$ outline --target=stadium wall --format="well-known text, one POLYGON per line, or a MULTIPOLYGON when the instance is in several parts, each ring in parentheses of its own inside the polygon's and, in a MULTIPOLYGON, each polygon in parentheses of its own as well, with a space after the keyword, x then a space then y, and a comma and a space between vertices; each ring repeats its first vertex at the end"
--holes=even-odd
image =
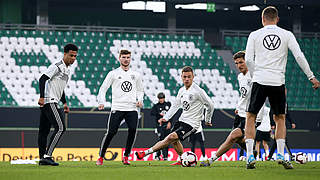
MULTIPOLYGON (((63 137, 59 143, 58 147, 67 148, 98 148, 100 144, 106 130, 104 129, 89 129, 85 130, 81 129, 72 129, 66 131, 63 137)), ((19 148, 23 147, 28 148, 37 147, 38 130, 18 130, 0 129, 0 148, 19 148)), ((320 131, 294 130, 296 131, 289 131, 287 137, 290 148, 307 149, 315 149, 320 148, 320 141, 315 139, 320 136, 320 131)), ((231 130, 205 130, 205 148, 217 148, 226 138, 231 130)), ((154 130, 148 129, 139 129, 137 134, 135 143, 134 147, 141 148, 145 148, 149 147, 153 145, 158 141, 157 136, 154 132, 154 130)), ((110 147, 115 148, 121 148, 125 146, 127 135, 127 129, 119 129, 119 132, 115 136, 113 140, 110 145, 110 147)), ((189 148, 192 146, 186 139, 183 143, 184 147, 189 148)))
MULTIPOLYGON (((0 110, 0 127, 20 127, 37 128, 39 121, 39 115, 40 111, 39 108, 24 108, 2 107, 0 110)), ((87 109, 81 108, 83 109, 72 109, 70 113, 67 118, 67 128, 105 128, 108 117, 108 111, 104 111, 104 112, 87 109)), ((314 130, 320 131, 320 111, 290 111, 291 117, 296 121, 297 129, 314 130)), ((213 125, 212 129, 221 128, 231 128, 233 123, 233 118, 234 114, 233 110, 227 110, 217 109, 215 111, 213 119, 212 118, 213 125)), ((139 128, 151 128, 155 127, 154 119, 150 114, 150 109, 143 109, 141 115, 142 113, 142 118, 140 119, 139 128)), ((174 120, 178 119, 179 113, 174 117, 174 120)), ((121 127, 125 127, 125 125, 121 127)))

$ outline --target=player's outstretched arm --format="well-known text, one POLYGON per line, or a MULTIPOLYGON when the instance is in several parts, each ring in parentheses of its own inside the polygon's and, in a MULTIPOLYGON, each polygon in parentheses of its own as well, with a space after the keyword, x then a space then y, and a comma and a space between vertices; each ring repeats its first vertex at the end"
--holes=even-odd
POLYGON ((163 120, 164 119, 170 120, 175 114, 179 109, 181 106, 181 89, 180 89, 175 100, 173 104, 169 109, 167 113, 163 116, 163 120))
POLYGON ((206 112, 205 113, 205 124, 208 126, 212 126, 212 122, 211 122, 214 110, 214 104, 212 100, 210 98, 205 92, 204 90, 199 88, 199 94, 201 98, 201 100, 203 103, 205 107, 206 112))
POLYGON ((290 32, 289 34, 289 38, 288 47, 291 51, 293 55, 294 56, 296 61, 302 70, 306 75, 307 77, 314 85, 313 88, 315 89, 319 88, 312 82, 312 79, 314 79, 316 80, 315 83, 316 83, 317 80, 315 78, 315 77, 312 71, 311 70, 306 58, 301 50, 299 45, 296 39, 293 34, 293 33, 290 32))

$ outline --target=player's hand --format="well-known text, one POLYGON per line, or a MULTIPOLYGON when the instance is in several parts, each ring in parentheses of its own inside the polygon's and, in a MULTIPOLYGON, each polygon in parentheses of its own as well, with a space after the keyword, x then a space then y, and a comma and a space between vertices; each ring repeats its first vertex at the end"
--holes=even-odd
POLYGON ((98 110, 103 110, 104 109, 104 105, 103 104, 99 104, 98 106, 98 110))
POLYGON ((44 98, 39 98, 38 103, 40 106, 41 108, 44 104, 44 98))
POLYGON ((162 125, 162 123, 167 121, 163 118, 162 118, 158 120, 158 122, 160 125, 161 127, 162 125))
POLYGON ((66 103, 64 105, 64 111, 65 113, 69 113, 70 111, 70 110, 66 103))
POLYGON ((273 140, 275 137, 275 135, 273 131, 270 131, 270 136, 273 140))
POLYGON ((296 128, 296 124, 292 123, 292 129, 295 129, 296 128))
POLYGON ((212 123, 206 122, 205 121, 205 125, 208 126, 212 127, 212 123))
POLYGON ((169 121, 166 127, 167 130, 171 129, 171 123, 169 121))
POLYGON ((313 85, 312 87, 315 89, 318 89, 320 86, 320 82, 315 78, 313 78, 310 80, 313 85))
POLYGON ((238 110, 236 110, 234 111, 237 116, 238 114, 238 110))
POLYGON ((142 108, 142 102, 138 101, 136 104, 136 106, 142 108))

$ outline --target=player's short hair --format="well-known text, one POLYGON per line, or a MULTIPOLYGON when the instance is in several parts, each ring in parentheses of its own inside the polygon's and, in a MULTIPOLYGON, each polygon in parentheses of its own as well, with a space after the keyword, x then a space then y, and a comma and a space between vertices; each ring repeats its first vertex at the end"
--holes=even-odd
POLYGON ((165 98, 165 94, 163 92, 159 92, 161 93, 158 93, 157 98, 158 96, 158 100, 159 99, 165 98))
POLYGON ((65 45, 64 48, 64 53, 68 53, 70 50, 73 51, 78 51, 78 47, 75 45, 70 43, 70 44, 65 45))
POLYGON ((186 66, 182 68, 182 73, 185 72, 192 72, 193 75, 193 71, 192 67, 188 66, 186 66))
POLYGON ((241 58, 245 59, 245 51, 239 51, 233 55, 233 59, 235 60, 239 58, 241 58))
POLYGON ((130 54, 131 56, 131 52, 128 50, 120 50, 119 57, 122 55, 126 55, 130 54))
POLYGON ((269 6, 265 8, 264 9, 262 12, 262 16, 266 19, 270 21, 271 21, 275 20, 278 16, 278 9, 277 11, 276 7, 272 6, 269 6))

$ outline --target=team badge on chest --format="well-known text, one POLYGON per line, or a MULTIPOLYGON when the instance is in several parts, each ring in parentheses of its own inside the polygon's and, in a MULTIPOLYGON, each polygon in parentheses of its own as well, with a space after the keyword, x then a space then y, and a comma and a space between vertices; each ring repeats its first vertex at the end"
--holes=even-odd
POLYGON ((193 99, 193 95, 191 93, 189 96, 189 101, 192 101, 193 99))

